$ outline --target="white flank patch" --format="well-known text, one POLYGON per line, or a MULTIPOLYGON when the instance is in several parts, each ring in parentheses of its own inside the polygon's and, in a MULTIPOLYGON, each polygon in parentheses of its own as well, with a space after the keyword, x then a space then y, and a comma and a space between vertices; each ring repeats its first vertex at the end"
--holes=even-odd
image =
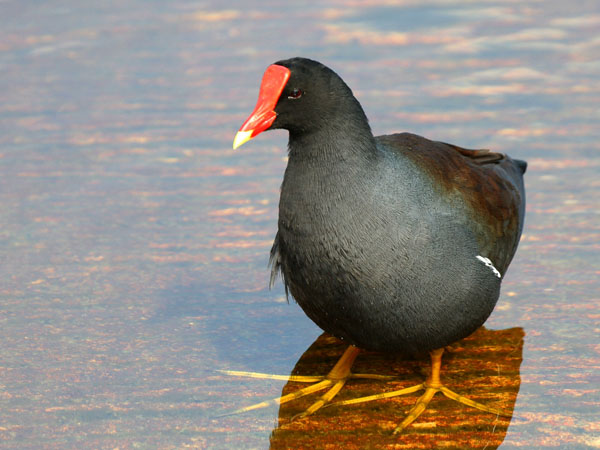
POLYGON ((501 278, 501 274, 495 267, 489 258, 484 257, 480 255, 477 255, 476 258, 482 262, 493 271, 494 274, 499 278, 501 278))

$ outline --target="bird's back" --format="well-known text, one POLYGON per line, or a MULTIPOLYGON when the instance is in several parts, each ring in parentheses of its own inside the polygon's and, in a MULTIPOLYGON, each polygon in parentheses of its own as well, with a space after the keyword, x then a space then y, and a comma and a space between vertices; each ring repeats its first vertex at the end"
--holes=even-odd
POLYGON ((401 158, 408 158, 418 168, 417 173, 431 181, 431 186, 437 190, 439 200, 450 205, 456 213, 453 220, 461 220, 461 213, 466 225, 471 228, 477 239, 480 251, 493 262, 496 267, 503 275, 515 253, 523 227, 525 210, 525 195, 523 177, 528 164, 524 161, 514 160, 504 154, 490 151, 486 149, 472 150, 441 142, 432 141, 417 135, 405 133, 377 136, 377 140, 381 147, 401 158))

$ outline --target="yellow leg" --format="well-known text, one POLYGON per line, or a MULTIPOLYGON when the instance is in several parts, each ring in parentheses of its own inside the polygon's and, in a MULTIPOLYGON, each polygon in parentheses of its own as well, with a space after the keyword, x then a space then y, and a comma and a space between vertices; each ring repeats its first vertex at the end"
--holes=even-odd
POLYGON ((422 390, 426 391, 418 399, 405 418, 393 432, 400 433, 421 415, 437 392, 441 392, 446 397, 468 406, 501 416, 511 417, 511 413, 476 402, 458 394, 447 388, 442 384, 440 378, 443 349, 438 349, 430 352, 431 362, 431 373, 426 382, 413 386, 394 391, 338 402, 331 404, 331 400, 337 395, 349 378, 362 378, 387 380, 395 378, 390 376, 363 374, 352 374, 350 370, 360 350, 353 346, 349 346, 333 368, 326 376, 283 376, 249 372, 227 371, 220 371, 229 375, 295 381, 299 382, 314 383, 293 393, 289 394, 233 411, 227 415, 241 413, 273 405, 286 403, 328 388, 330 389, 303 412, 295 416, 292 420, 312 414, 325 406, 337 406, 355 404, 404 395, 422 390))
POLYGON ((406 417, 398 427, 394 431, 395 434, 400 432, 418 418, 421 413, 427 408, 427 406, 433 397, 440 389, 442 385, 440 381, 441 359, 443 353, 443 349, 438 349, 430 352, 432 366, 430 376, 423 386, 425 388, 425 392, 417 401, 406 417))
POLYGON ((464 397, 443 386, 440 379, 442 354, 444 349, 438 349, 430 352, 432 368, 431 373, 426 382, 421 384, 395 391, 335 403, 331 406, 337 406, 361 403, 386 398, 390 398, 415 392, 424 389, 425 391, 418 399, 405 418, 394 431, 394 433, 400 433, 420 416, 436 393, 440 392, 447 397, 465 405, 479 409, 486 412, 509 417, 513 415, 509 412, 487 406, 464 397))
POLYGON ((255 404, 247 407, 241 408, 225 415, 237 414, 265 407, 276 404, 282 404, 302 397, 327 388, 331 388, 323 395, 304 412, 294 417, 294 419, 307 416, 315 412, 325 405, 329 403, 342 388, 347 380, 351 378, 389 379, 394 377, 365 374, 352 374, 350 371, 353 363, 360 351, 358 348, 350 345, 329 373, 325 377, 303 376, 293 376, 285 378, 277 375, 263 374, 251 372, 225 371, 220 371, 229 375, 240 376, 244 376, 256 378, 279 379, 287 379, 302 382, 315 382, 315 384, 308 386, 293 393, 255 404))
POLYGON ((479 403, 462 396, 443 386, 440 380, 441 364, 443 349, 437 349, 430 353, 432 365, 431 374, 425 384, 425 392, 417 401, 401 424, 395 429, 394 433, 400 433, 409 425, 418 418, 421 413, 426 409, 428 404, 436 393, 440 392, 448 398, 454 400, 467 406, 473 407, 481 410, 487 412, 502 416, 511 417, 511 413, 479 403))

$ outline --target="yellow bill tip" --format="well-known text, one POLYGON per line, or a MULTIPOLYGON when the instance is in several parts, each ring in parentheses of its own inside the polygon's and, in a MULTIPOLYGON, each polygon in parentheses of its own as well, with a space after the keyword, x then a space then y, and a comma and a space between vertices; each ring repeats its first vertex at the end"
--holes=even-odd
POLYGON ((252 138, 252 130, 248 131, 238 131, 234 139, 233 146, 234 151, 236 149, 252 138))

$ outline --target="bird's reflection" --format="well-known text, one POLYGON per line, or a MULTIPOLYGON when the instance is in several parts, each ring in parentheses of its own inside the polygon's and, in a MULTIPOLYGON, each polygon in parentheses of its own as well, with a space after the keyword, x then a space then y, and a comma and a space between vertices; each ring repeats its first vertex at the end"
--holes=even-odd
MULTIPOLYGON (((382 448, 397 442, 411 443, 411 448, 478 448, 495 449, 503 442, 511 419, 469 408, 439 395, 434 398, 423 415, 400 435, 392 435, 392 432, 416 400, 419 393, 349 406, 333 406, 324 408, 314 415, 291 421, 293 417, 302 412, 313 402, 315 398, 304 398, 280 405, 278 426, 273 430, 271 437, 271 449, 304 448, 382 448)), ((473 334, 447 348, 443 361, 442 374, 445 384, 456 392, 471 399, 512 413, 520 386, 520 369, 525 332, 521 327, 502 330, 489 330, 483 327, 473 334)), ((362 351, 354 364, 353 372, 396 376, 392 381, 356 379, 346 383, 336 400, 355 398, 398 389, 423 382, 429 371, 429 360, 404 360, 391 355, 362 351)), ((310 375, 327 373, 347 347, 343 342, 324 333, 310 346, 297 363, 291 375, 310 375)), ((302 387, 298 382, 288 382, 283 389, 282 396, 291 393, 302 387)))

